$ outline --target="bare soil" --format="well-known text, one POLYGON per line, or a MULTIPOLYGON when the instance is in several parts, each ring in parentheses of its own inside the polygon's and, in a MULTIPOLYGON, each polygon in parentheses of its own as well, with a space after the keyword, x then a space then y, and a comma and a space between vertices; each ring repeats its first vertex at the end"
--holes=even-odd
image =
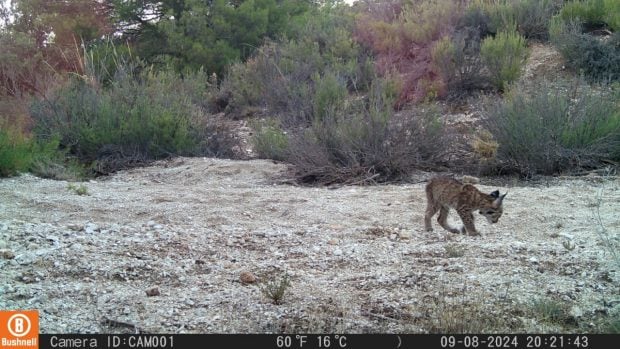
MULTIPOLYGON (((0 309, 39 309, 42 333, 162 332, 167 333, 364 332, 601 332, 607 319, 617 319, 620 311, 620 276, 617 256, 620 224, 620 187, 618 178, 598 176, 541 181, 534 184, 509 181, 499 188, 482 179, 479 189, 507 191, 503 218, 494 226, 479 218, 476 225, 483 235, 475 237, 446 233, 435 223, 435 233, 423 231, 424 183, 365 187, 347 186, 336 189, 301 187, 276 183, 286 167, 266 160, 239 161, 198 158, 177 158, 81 184, 87 188, 87 195, 78 195, 67 182, 42 179, 27 175, 0 180, 0 309), (290 283, 281 304, 277 305, 260 289, 288 274, 290 283)), ((452 211, 451 224, 460 224, 452 211)))

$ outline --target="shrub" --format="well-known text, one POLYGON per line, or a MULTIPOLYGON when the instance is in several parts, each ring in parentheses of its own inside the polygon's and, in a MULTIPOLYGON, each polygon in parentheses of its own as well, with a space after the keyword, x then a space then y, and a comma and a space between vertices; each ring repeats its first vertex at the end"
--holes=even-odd
POLYGON ((261 158, 265 158, 277 160, 284 160, 288 149, 288 140, 287 136, 278 123, 277 119, 272 118, 260 122, 256 122, 251 125, 254 130, 252 141, 254 149, 261 158))
POLYGON ((521 68, 527 54, 525 40, 522 36, 515 32, 500 32, 495 37, 491 37, 484 39, 481 45, 480 51, 483 62, 485 63, 490 72, 492 82, 497 89, 504 91, 510 83, 514 81, 519 77, 521 68))
POLYGON ((580 82, 572 82, 568 84, 556 82, 552 84, 543 81, 533 95, 517 89, 511 92, 506 100, 495 103, 486 112, 485 125, 499 144, 497 152, 498 165, 497 170, 506 173, 515 172, 525 176, 540 174, 548 175, 585 168, 595 168, 602 165, 605 160, 619 161, 620 151, 620 113, 618 108, 620 97, 619 91, 600 92, 580 82))
POLYGON ((601 40, 594 36, 583 33, 581 25, 574 22, 566 24, 560 21, 555 20, 551 32, 551 40, 566 60, 567 65, 573 69, 584 74, 590 81, 616 81, 620 80, 620 32, 613 33, 610 37, 605 40, 601 40))
POLYGON ((484 66, 480 57, 480 33, 479 29, 471 27, 465 27, 456 32, 452 39, 445 37, 441 40, 437 42, 432 51, 432 58, 434 66, 444 85, 445 95, 449 100, 459 99, 481 89, 486 89, 489 85, 488 78, 484 73, 484 66))
POLYGON ((532 310, 535 316, 540 320, 553 323, 565 324, 570 322, 569 308, 564 302, 560 302, 552 299, 544 298, 535 300, 532 304, 532 310))
POLYGON ((410 101, 420 102, 436 94, 442 95, 441 85, 437 73, 433 68, 432 55, 432 50, 436 43, 454 31, 455 26, 464 7, 464 3, 447 0, 425 1, 376 3, 368 2, 366 11, 358 17, 355 32, 356 40, 375 53, 376 61, 376 71, 381 77, 397 76, 400 81, 401 88, 395 105, 399 107, 410 101))
POLYGON ((369 55, 351 38, 352 17, 345 6, 331 4, 314 9, 293 27, 292 38, 285 39, 278 43, 268 42, 258 49, 255 55, 245 64, 238 63, 233 66, 222 83, 221 90, 230 96, 225 112, 230 115, 243 117, 258 113, 279 116, 283 128, 295 127, 301 124, 306 125, 311 122, 315 108, 323 108, 322 103, 328 103, 329 95, 327 90, 329 83, 333 87, 332 91, 338 95, 349 92, 365 92, 373 76, 369 55), (317 96, 316 100, 307 96, 317 96))
POLYGON ((525 0, 512 2, 513 6, 514 21, 516 24, 518 32, 526 39, 534 39, 544 41, 548 40, 549 23, 552 17, 559 11, 562 1, 554 0, 525 0))
POLYGON ((37 141, 30 137, 23 134, 22 131, 11 128, 5 126, 0 129, 0 177, 12 176, 20 172, 30 172, 42 178, 47 178, 69 180, 75 180, 83 177, 83 168, 67 157, 66 154, 58 149, 59 144, 58 139, 53 138, 48 141, 37 141))
POLYGON ((19 131, 9 129, 8 127, 2 127, 0 130, 0 177, 4 177, 14 175, 19 172, 26 171, 29 167, 32 160, 32 151, 33 145, 31 141, 22 135, 21 135, 19 131))
POLYGON ((620 30, 620 16, 618 13, 620 6, 617 1, 611 0, 587 0, 585 1, 570 1, 565 4, 560 13, 560 18, 566 23, 577 20, 584 28, 587 31, 608 27, 615 31, 620 30))
POLYGON ((60 137, 60 146, 68 149, 69 154, 87 164, 93 164, 96 172, 103 174, 171 155, 190 155, 209 154, 209 146, 203 143, 210 138, 210 129, 205 120, 204 106, 199 103, 206 88, 206 78, 203 73, 189 74, 182 79, 175 74, 166 72, 154 73, 147 70, 134 77, 128 74, 117 74, 117 80, 108 88, 100 88, 94 83, 76 79, 64 88, 57 91, 47 99, 34 102, 31 107, 31 113, 36 122, 35 133, 43 140, 54 134, 60 137))
POLYGON ((313 78, 314 85, 313 112, 315 119, 317 118, 321 120, 327 117, 341 112, 344 107, 345 98, 347 97, 347 89, 343 82, 339 80, 337 76, 330 72, 328 72, 322 76, 317 74, 313 78))
POLYGON ((484 12, 490 17, 489 24, 489 31, 496 33, 517 30, 524 38, 545 41, 548 39, 548 28, 551 17, 557 13, 562 3, 560 0, 506 0, 508 1, 490 2, 485 3, 481 6, 476 4, 472 7, 482 7, 484 12))
POLYGON ((383 182, 402 179, 416 168, 434 168, 443 160, 447 152, 449 145, 441 140, 446 138, 446 131, 440 120, 437 111, 431 108, 421 108, 408 115, 403 114, 395 115, 392 110, 392 100, 386 82, 377 81, 375 87, 371 88, 370 97, 362 106, 351 105, 341 113, 329 114, 321 118, 315 117, 311 127, 289 137, 289 151, 286 160, 295 166, 296 176, 299 182, 319 184, 383 182))
POLYGON ((271 300, 273 304, 278 305, 282 304, 285 295, 288 289, 291 285, 288 274, 284 274, 280 279, 274 278, 271 280, 263 283, 259 286, 261 291, 265 296, 271 300))
POLYGON ((60 141, 58 137, 53 137, 48 140, 42 139, 35 143, 33 147, 33 151, 32 160, 29 167, 29 171, 33 174, 39 177, 60 180, 81 180, 87 175, 86 170, 73 156, 69 155, 67 149, 59 149, 60 141))

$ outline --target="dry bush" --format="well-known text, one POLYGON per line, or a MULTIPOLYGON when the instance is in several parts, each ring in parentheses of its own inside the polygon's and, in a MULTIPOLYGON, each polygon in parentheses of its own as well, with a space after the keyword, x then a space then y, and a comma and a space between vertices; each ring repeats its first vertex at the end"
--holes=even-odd
POLYGON ((354 113, 343 113, 326 117, 313 123, 312 127, 289 138, 289 150, 285 160, 295 165, 295 176, 300 183, 325 184, 340 183, 359 184, 403 180, 415 169, 433 169, 445 163, 451 144, 445 140, 450 139, 447 129, 439 117, 438 111, 427 106, 418 108, 408 113, 394 114, 391 108, 390 100, 379 102, 371 97, 369 104, 365 109, 354 113))

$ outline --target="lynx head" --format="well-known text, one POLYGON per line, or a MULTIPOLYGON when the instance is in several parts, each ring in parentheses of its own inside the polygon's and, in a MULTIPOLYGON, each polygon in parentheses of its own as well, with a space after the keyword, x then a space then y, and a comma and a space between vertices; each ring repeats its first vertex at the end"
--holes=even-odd
POLYGON ((493 200, 488 206, 480 208, 479 213, 487 218, 489 223, 497 223, 503 212, 502 206, 502 202, 507 193, 500 196, 500 191, 496 190, 489 195, 489 199, 493 200))

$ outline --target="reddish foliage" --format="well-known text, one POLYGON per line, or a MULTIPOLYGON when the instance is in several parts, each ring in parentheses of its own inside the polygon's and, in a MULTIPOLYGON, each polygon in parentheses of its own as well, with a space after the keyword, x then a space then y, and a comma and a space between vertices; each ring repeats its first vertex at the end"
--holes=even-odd
POLYGON ((84 72, 82 43, 87 44, 113 32, 110 23, 111 8, 109 1, 93 0, 75 0, 71 1, 51 0, 21 0, 16 3, 15 21, 1 33, 0 41, 3 47, 3 62, 0 66, 0 94, 15 96, 44 93, 54 75, 65 72, 75 72, 80 74, 84 72))
MULTIPOLYGON (((422 18, 433 11, 419 13, 418 10, 423 6, 432 6, 429 1, 418 0, 413 2, 412 8, 408 8, 404 5, 402 0, 393 0, 379 3, 368 3, 364 13, 358 16, 354 36, 358 42, 374 52, 376 58, 375 69, 380 75, 396 80, 400 87, 400 94, 395 107, 400 108, 409 101, 418 102, 433 94, 440 96, 445 92, 441 78, 433 66, 431 53, 435 43, 443 37, 452 33, 461 11, 448 11, 443 13, 442 18, 422 18), (418 28, 421 34, 411 34, 412 22, 414 30, 418 28)), ((462 9, 466 4, 466 0, 451 3, 457 9, 462 9)))

